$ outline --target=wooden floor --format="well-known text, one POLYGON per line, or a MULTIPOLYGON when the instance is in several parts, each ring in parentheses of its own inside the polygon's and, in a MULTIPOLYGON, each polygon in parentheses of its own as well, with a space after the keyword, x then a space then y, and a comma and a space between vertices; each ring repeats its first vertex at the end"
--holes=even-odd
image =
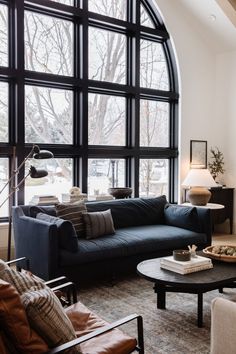
POLYGON ((213 234, 212 243, 214 245, 218 245, 222 244, 235 245, 236 247, 236 235, 226 234, 219 234, 215 233, 217 234, 213 234))

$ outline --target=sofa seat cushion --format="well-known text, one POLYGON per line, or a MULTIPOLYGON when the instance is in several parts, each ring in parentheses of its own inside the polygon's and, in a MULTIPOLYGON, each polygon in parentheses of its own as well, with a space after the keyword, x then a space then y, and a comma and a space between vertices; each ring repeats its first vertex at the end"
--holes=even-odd
POLYGON ((183 229, 176 227, 164 225, 146 225, 148 226, 143 226, 118 229, 114 235, 101 236, 101 238, 89 240, 79 240, 79 251, 73 254, 61 249, 60 254, 60 266, 70 266, 78 264, 82 264, 107 259, 126 257, 133 255, 170 249, 175 249, 185 247, 189 244, 193 244, 206 243, 206 235, 183 229))
MULTIPOLYGON (((83 354, 121 354, 125 352, 128 353, 132 352, 135 348, 137 343, 135 338, 133 338, 125 334, 118 329, 113 329, 113 330, 98 336, 86 342, 80 344, 80 347, 83 354)), ((72 323, 76 333, 77 337, 83 336, 107 325, 108 323, 92 312, 85 306, 79 302, 65 309, 65 310, 72 323)))

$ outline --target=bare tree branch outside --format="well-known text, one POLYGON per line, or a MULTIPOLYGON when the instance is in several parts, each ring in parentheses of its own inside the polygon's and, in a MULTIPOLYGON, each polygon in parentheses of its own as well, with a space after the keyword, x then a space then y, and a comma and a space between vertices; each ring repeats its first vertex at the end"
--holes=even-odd
MULTIPOLYGON (((73 23, 62 19, 25 10, 24 26, 25 46, 25 69, 30 71, 46 73, 56 75, 73 76, 73 62, 74 52, 73 23)), ((25 85, 25 142, 32 144, 73 144, 73 91, 48 87, 25 85)), ((91 80, 121 84, 126 84, 126 62, 127 38, 125 34, 90 26, 88 32, 88 73, 91 80)), ((126 146, 126 97, 97 93, 88 93, 88 143, 92 146, 126 146)), ((140 102, 140 147, 169 147, 169 103, 143 98, 140 102)), ((141 38, 140 47, 140 86, 160 90, 169 91, 169 84, 167 64, 162 44, 141 38)), ((72 159, 58 158, 45 163, 50 175, 40 181, 33 181, 28 177, 26 184, 26 202, 30 201, 34 194, 57 194, 66 193, 72 184, 72 159)), ((90 159, 88 165, 88 192, 92 195, 107 193, 107 189, 112 186, 125 186, 125 159, 103 159, 90 159)), ((168 160, 148 159, 141 159, 140 164, 140 195, 151 196, 167 192, 168 178, 168 160)), ((126 0, 88 0, 89 11, 126 21, 126 0)), ((8 142, 8 84, 0 81, 0 142, 8 142)), ((0 66, 7 66, 8 57, 7 6, 0 5, 0 66)), ((148 27, 155 28, 154 23, 142 4, 141 6, 141 25, 148 27)), ((0 159, 0 181, 7 179, 7 159, 0 159)), ((62 0, 58 2, 74 6, 71 0, 62 0)), ((37 166, 42 166, 40 161, 37 166)))

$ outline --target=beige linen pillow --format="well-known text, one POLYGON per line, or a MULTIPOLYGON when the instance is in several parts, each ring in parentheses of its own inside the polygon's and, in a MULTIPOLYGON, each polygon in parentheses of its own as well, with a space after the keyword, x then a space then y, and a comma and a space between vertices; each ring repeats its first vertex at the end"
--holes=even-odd
POLYGON ((79 202, 71 203, 60 203, 55 205, 57 216, 58 217, 67 220, 71 221, 76 231, 78 237, 83 237, 85 234, 85 228, 82 214, 87 211, 86 205, 85 205, 84 201, 77 201, 79 202))
POLYGON ((110 209, 107 209, 109 210, 98 212, 92 212, 84 213, 83 216, 85 224, 86 232, 86 238, 89 239, 96 238, 103 235, 114 234, 115 232, 114 225, 110 209))

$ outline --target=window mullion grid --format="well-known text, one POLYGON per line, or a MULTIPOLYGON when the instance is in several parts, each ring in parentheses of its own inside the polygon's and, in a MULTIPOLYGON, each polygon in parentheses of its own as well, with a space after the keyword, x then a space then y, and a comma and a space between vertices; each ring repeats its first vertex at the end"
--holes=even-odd
POLYGON ((83 17, 82 24, 80 27, 80 58, 77 60, 80 61, 80 76, 83 80, 83 84, 82 89, 80 93, 80 106, 79 117, 80 127, 80 131, 79 142, 82 147, 83 145, 84 151, 83 156, 79 160, 79 185, 82 186, 82 192, 87 193, 88 188, 87 184, 88 176, 88 160, 89 156, 88 151, 88 92, 89 88, 88 79, 88 60, 89 62, 88 43, 89 20, 88 17, 88 2, 83 0, 83 9, 86 15, 83 17))
MULTIPOLYGON (((21 164, 24 159, 25 153, 25 148, 24 144, 25 138, 25 130, 24 126, 25 118, 25 100, 24 77, 24 0, 19 0, 15 2, 16 6, 16 11, 17 15, 16 22, 16 54, 17 52, 16 61, 16 68, 17 72, 16 85, 16 123, 16 147, 17 165, 21 164)), ((17 193, 18 204, 24 204, 24 185, 22 185, 17 193)), ((17 176, 17 180, 21 181, 24 177, 25 172, 23 167, 17 176)))

